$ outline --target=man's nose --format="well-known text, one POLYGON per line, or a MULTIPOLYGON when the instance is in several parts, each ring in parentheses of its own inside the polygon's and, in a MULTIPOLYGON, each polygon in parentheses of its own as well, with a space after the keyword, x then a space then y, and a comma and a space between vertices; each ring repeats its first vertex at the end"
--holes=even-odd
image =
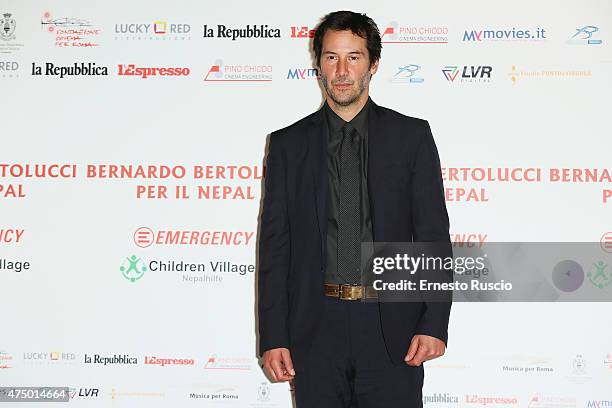
POLYGON ((336 65, 336 76, 339 77, 345 76, 348 73, 347 68, 347 63, 344 59, 340 58, 337 64, 336 65))

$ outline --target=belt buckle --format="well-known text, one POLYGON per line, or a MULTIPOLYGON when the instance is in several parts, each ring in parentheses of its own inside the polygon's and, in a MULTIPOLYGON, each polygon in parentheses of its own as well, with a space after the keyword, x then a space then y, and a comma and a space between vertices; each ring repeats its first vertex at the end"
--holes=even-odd
POLYGON ((360 300, 363 296, 363 286, 353 286, 344 284, 340 286, 340 299, 347 300, 360 300))

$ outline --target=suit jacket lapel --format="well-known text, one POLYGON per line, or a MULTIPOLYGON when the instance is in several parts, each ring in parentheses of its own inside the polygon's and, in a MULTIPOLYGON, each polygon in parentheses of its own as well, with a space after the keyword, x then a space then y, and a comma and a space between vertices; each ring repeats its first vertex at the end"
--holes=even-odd
POLYGON ((328 185, 327 162, 327 151, 328 129, 326 124, 324 108, 322 107, 314 115, 308 131, 308 135, 311 157, 310 161, 315 193, 315 203, 318 226, 321 242, 321 254, 323 265, 325 265, 325 254, 327 227, 327 219, 328 185))
POLYGON ((382 151, 383 145, 380 140, 383 129, 380 127, 384 124, 379 120, 378 107, 371 99, 368 115, 368 151, 367 176, 368 194, 372 227, 373 240, 376 241, 378 234, 378 230, 376 220, 377 216, 376 211, 376 199, 379 195, 377 189, 381 187, 381 183, 375 182, 379 174, 378 167, 382 162, 385 156, 382 151))

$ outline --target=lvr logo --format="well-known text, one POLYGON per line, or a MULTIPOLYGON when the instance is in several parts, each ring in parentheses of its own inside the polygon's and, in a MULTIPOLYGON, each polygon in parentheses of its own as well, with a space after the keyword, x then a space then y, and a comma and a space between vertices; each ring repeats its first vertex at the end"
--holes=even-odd
POLYGON ((141 266, 142 260, 134 255, 133 255, 128 258, 127 256, 119 268, 124 278, 130 281, 130 282, 134 282, 142 278, 147 269, 146 266, 142 265, 141 266))
MULTIPOLYGON (((492 68, 491 66, 463 66, 461 78, 464 79, 491 79, 492 68)), ((459 72, 459 66, 445 66, 442 71, 448 81, 453 82, 456 78, 459 72)))

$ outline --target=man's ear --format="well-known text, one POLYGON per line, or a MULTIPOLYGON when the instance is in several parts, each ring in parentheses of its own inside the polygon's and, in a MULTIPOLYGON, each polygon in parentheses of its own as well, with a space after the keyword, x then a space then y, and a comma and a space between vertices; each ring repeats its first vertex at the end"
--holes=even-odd
POLYGON ((379 64, 380 60, 376 60, 376 61, 372 63, 369 69, 371 75, 374 75, 377 71, 379 64))

